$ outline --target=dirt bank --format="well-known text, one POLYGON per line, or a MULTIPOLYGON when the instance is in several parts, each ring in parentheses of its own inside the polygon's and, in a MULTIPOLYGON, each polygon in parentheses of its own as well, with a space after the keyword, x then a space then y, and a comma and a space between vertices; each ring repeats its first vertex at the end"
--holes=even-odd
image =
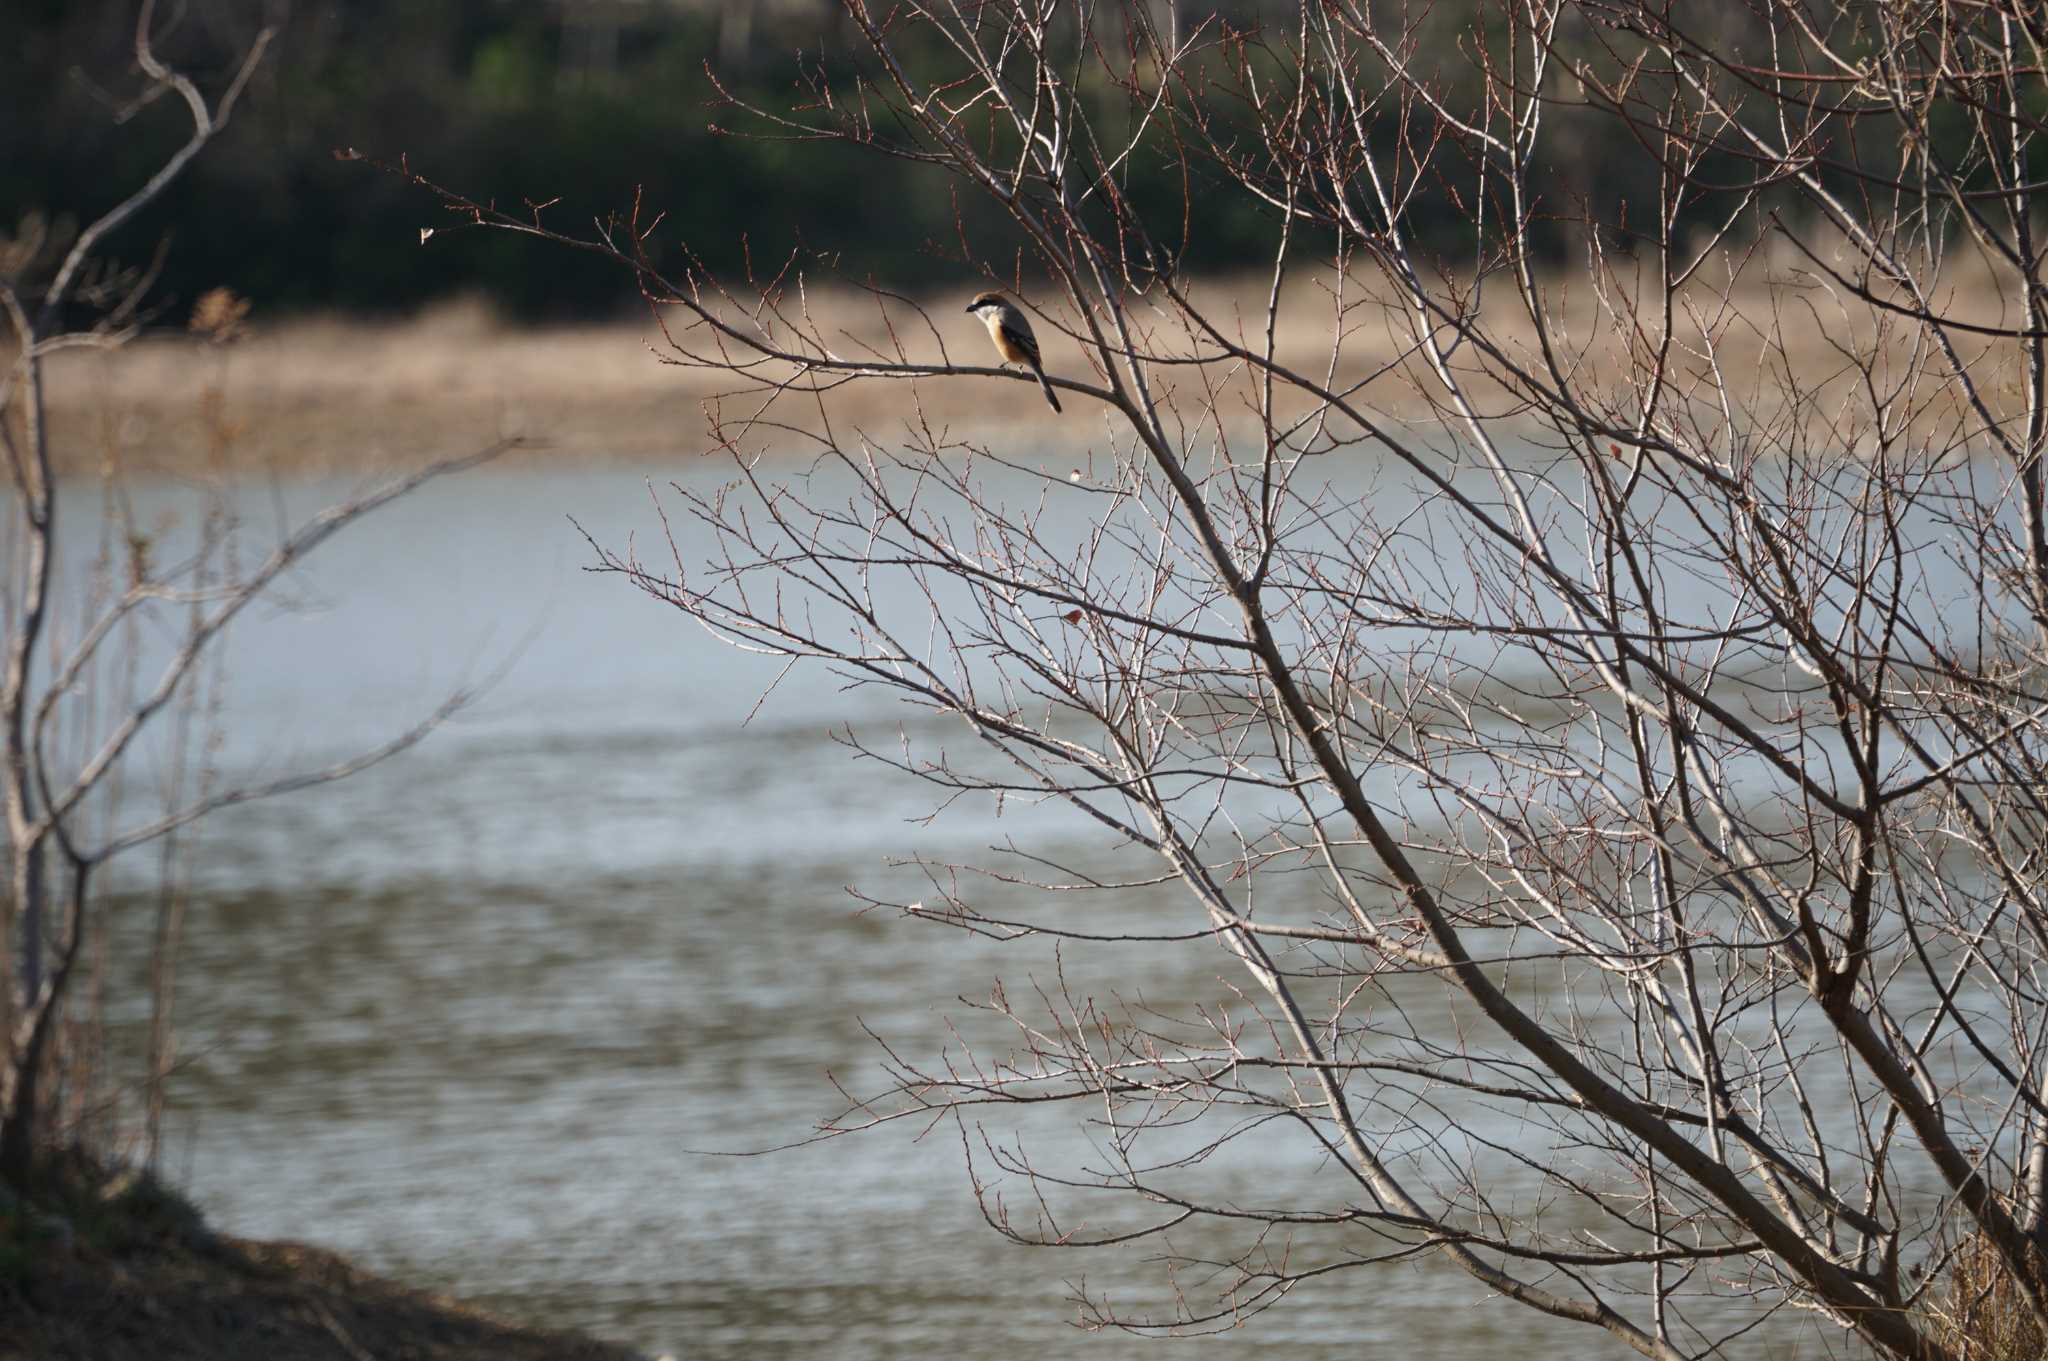
POLYGON ((0 1196, 0 1361, 413 1361, 633 1361, 637 1353, 580 1335, 516 1326, 463 1305, 362 1271, 331 1252, 301 1244, 241 1240, 212 1233, 184 1201, 145 1179, 86 1185, 74 1181, 31 1207, 0 1196))

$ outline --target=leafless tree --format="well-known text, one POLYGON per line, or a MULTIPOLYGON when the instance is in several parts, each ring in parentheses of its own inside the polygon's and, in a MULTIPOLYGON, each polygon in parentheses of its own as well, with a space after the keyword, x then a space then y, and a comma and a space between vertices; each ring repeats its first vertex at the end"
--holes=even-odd
MULTIPOLYGON (((193 538, 172 554, 155 543, 147 527, 123 521, 121 541, 89 580, 64 581, 66 544, 95 540, 94 487, 57 463, 45 417, 45 366, 58 351, 124 344, 144 319, 154 269, 120 268, 106 253, 114 234, 160 196, 225 127, 271 39, 268 29, 257 35, 221 91, 212 97, 159 58, 152 38, 159 20, 153 0, 143 0, 135 25, 134 54, 144 86, 121 118, 162 97, 183 105, 192 127, 184 143, 117 205, 65 239, 42 217, 26 222, 0 258, 0 302, 15 348, 0 379, 0 437, 12 489, 10 561, 4 583, 6 654, 0 697, 8 886, 0 926, 0 1178, 17 1190, 29 1184, 39 1143, 52 1134, 44 1084, 88 933, 95 872, 117 855, 164 840, 222 808, 335 780, 414 744, 467 700, 460 692, 381 747, 335 765, 245 786, 195 778, 174 780, 169 805, 139 815, 117 787, 150 733, 188 718, 201 680, 234 619, 333 534, 426 481, 493 456, 497 449, 439 461, 336 504, 279 534, 248 563, 254 533, 237 520, 224 489, 216 491, 193 538), (143 624, 169 644, 154 652, 136 642, 143 624)), ((163 1077, 174 930, 160 930, 149 1080, 163 1077)), ((222 337, 239 325, 245 306, 223 290, 202 299, 193 327, 222 337)))
MULTIPOLYGON (((740 646, 827 666, 958 719, 989 758, 871 748, 943 790, 1062 800, 1185 886, 1190 917, 1156 924, 1159 949, 1228 951, 1254 985, 1255 1014, 1218 1017, 1042 993, 990 1003, 1015 1026, 1011 1052, 923 1061, 889 1049, 886 1080, 823 1130, 956 1118, 978 1160, 1038 1192, 1034 1223, 986 1204, 1003 1233, 1068 1245, 1061 1198, 1113 1191, 1154 1210, 1128 1240, 1208 1219, 1269 1229, 1164 1327, 1232 1326, 1310 1277, 1431 1253, 1507 1300, 1590 1326, 1659 1361, 1706 1355, 1786 1308, 1911 1361, 2039 1354, 2048 1322, 2048 883, 2048 499, 2048 251, 2038 223, 2048 16, 2017 0, 1753 0, 1744 8, 1615 0, 1497 0, 1435 7, 1333 0, 1242 26, 1192 6, 846 1, 866 73, 792 109, 748 108, 757 130, 915 160, 1007 210, 1015 241, 960 241, 962 260, 1029 301, 1069 420, 968 441, 930 414, 936 394, 1034 380, 985 364, 974 324, 877 290, 865 333, 822 321, 802 272, 732 281, 650 262, 651 206, 582 238, 441 190, 457 221, 607 253, 638 274, 666 329, 662 358, 722 379, 708 427, 735 480, 667 504, 717 532, 710 561, 600 549, 601 563, 740 646), (1270 272, 1248 307, 1184 277, 1175 262, 1227 197, 1255 199, 1272 221, 1270 272), (1199 1159, 1255 1131, 1328 1159, 1312 1202, 1252 1205, 1200 1193, 1199 1159), (984 1110, 1064 1103, 1099 1130, 1109 1166, 1050 1166, 974 1129, 984 1110), (1625 202, 1596 173, 1552 176, 1593 127, 1622 133, 1647 192, 1625 202), (1181 166, 1191 189, 1174 213, 1142 215, 1124 188, 1144 158, 1181 166), (1023 505, 990 479, 1028 477, 1055 429, 1089 448, 1023 505), (835 415, 848 389, 885 384, 904 415, 886 436, 835 415)), ((1093 939, 1071 891, 1028 920, 995 919, 949 866, 906 914, 1000 937, 1093 939)), ((1045 865, 1044 888, 1112 887, 1045 865)))

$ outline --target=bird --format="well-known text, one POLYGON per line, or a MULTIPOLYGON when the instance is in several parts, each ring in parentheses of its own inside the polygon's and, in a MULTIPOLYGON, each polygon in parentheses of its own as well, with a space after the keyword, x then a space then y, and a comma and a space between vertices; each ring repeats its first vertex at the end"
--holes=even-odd
POLYGON ((1000 292, 989 291, 978 294, 965 310, 979 317, 986 325, 996 349, 1005 363, 1016 363, 1028 366, 1039 382, 1049 405, 1056 414, 1063 410, 1043 369, 1039 345, 1029 319, 1000 292))

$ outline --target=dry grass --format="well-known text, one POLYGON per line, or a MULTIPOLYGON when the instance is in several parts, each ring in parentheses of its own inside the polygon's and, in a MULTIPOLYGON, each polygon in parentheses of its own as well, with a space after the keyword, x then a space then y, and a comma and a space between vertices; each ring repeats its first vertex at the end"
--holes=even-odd
MULTIPOLYGON (((52 360, 48 407, 56 456, 72 472, 115 462, 134 471, 186 469, 215 463, 314 472, 361 469, 469 447, 506 434, 530 437, 540 449, 526 458, 642 461, 692 457, 708 445, 704 406, 735 386, 728 377, 659 361, 663 335, 650 321, 569 327, 510 326, 469 302, 441 307, 403 324, 309 319, 269 325, 254 317, 243 340, 223 347, 182 333, 147 337, 115 352, 70 352, 52 360)), ((1725 382, 1745 420, 1774 420, 1795 406, 1799 423, 1831 431, 1862 399, 1841 343, 1881 349, 1894 375, 1907 371, 1910 329, 1783 270, 1767 283, 1759 266, 1731 291, 1732 307, 1709 281, 1696 288, 1677 367, 1689 383, 1725 382), (1702 332, 1715 336, 1714 356, 1697 342, 1702 332)), ((836 430, 885 438, 918 415, 944 437, 1002 439, 1002 431, 1028 428, 1032 439, 1079 443, 1103 433, 1084 399, 1069 398, 1065 417, 1051 417, 1031 383, 960 376, 906 380, 863 379, 835 390, 826 403, 836 430)), ((987 364, 981 329, 951 296, 931 299, 928 324, 906 304, 889 303, 887 321, 872 300, 847 292, 811 296, 807 313, 840 355, 987 364)), ((1405 319, 1384 301, 1364 296, 1350 284, 1337 382, 1366 384, 1358 399, 1385 415, 1428 420, 1431 382, 1404 347, 1405 319)), ((1583 388, 1627 410, 1631 336, 1604 314, 1585 278, 1560 277, 1544 294, 1583 388)), ((1320 382, 1325 378, 1338 312, 1327 282, 1303 277, 1286 291, 1277 338, 1278 359, 1320 382)), ((1226 425, 1251 421, 1254 391, 1239 366, 1221 363, 1160 369, 1160 387, 1173 398, 1216 403, 1226 425)), ((1265 280, 1225 279, 1202 282, 1194 294, 1225 329, 1260 347, 1265 280)), ((1536 364, 1535 332, 1504 279, 1482 293, 1487 331, 1509 352, 1536 364)), ((1967 340, 1966 360, 1995 401, 2013 400, 2017 358, 1967 340)), ((1995 322, 2004 310, 1995 290, 1966 278, 1948 287, 1941 304, 1950 313, 1995 322)), ((1919 423, 1965 425, 1953 383, 1924 379, 1917 393, 1919 423)), ((1489 414, 1513 417, 1516 406, 1468 347, 1461 362, 1474 397, 1489 414)), ((1079 344, 1039 323, 1049 370, 1088 378, 1079 344)), ((775 419, 816 430, 822 421, 815 398, 790 392, 775 406, 775 419)), ((1154 315, 1152 343, 1165 353, 1192 354, 1197 341, 1176 323, 1154 315)), ((727 417, 757 410, 757 396, 724 399, 727 417)), ((801 439, 764 434, 759 441, 801 451, 801 439)))
POLYGON ((2048 1334, 1991 1246, 1981 1237, 1972 1237, 1959 1248, 1950 1266, 1945 1291, 1932 1316, 1933 1334, 1959 1361, 2039 1361, 2048 1354, 2048 1334))

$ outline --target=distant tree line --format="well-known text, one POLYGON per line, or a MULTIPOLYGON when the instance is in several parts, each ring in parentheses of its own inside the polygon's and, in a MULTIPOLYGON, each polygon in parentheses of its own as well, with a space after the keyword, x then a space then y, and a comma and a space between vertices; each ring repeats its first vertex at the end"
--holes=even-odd
MULTIPOLYGON (((628 208, 638 187, 649 215, 666 214, 646 245, 667 267, 686 266, 685 245, 713 269, 777 271, 796 251, 814 276, 821 267, 911 290, 971 277, 961 261, 964 231, 977 258, 1003 258, 1007 228, 982 194, 957 194, 942 169, 887 154, 849 159, 727 106, 706 65, 730 94, 761 109, 798 109, 828 80, 843 89, 861 48, 834 0, 191 0, 164 12, 156 41, 169 58, 201 80, 225 73, 261 25, 278 34, 234 125, 128 236, 130 243, 169 242, 157 295, 175 309, 215 286, 229 286, 269 313, 325 307, 365 312, 404 310, 449 293, 483 293, 518 316, 600 315, 631 304, 617 271, 497 236, 422 249, 419 229, 438 225, 432 197, 332 157, 338 147, 396 160, 506 209, 545 202, 548 221, 573 226, 628 208)), ((0 53, 0 234, 61 250, 65 226, 99 214, 184 135, 179 111, 164 100, 134 108, 133 0, 11 0, 0 53)), ((1269 252, 1279 215, 1240 195, 1203 193, 1209 157, 1183 155, 1193 137, 1240 139, 1253 124, 1233 98, 1196 90, 1209 125, 1163 118, 1119 171, 1124 192, 1145 211, 1181 203, 1184 177, 1196 189, 1179 246, 1186 267, 1227 271, 1269 252)), ((1570 149, 1542 169, 1533 239, 1553 255, 1582 246, 1586 207, 1615 228, 1611 246, 1627 250, 1630 199, 1640 222, 1654 198, 1655 164, 1612 119, 1585 118, 1552 145, 1570 149)), ((1277 64, 1297 38, 1298 6, 1245 1, 1178 11, 1181 33, 1259 30, 1259 42, 1210 46, 1216 72, 1266 51, 1277 64)), ((1408 138, 1431 173, 1414 185, 1410 219, 1460 233, 1477 183, 1460 184, 1423 153, 1431 128, 1390 116, 1372 134, 1386 148, 1408 138)), ((1473 4, 1458 0, 1428 16, 1446 32, 1439 63, 1447 90, 1478 85, 1470 44, 1455 40, 1473 4)), ((1564 87, 1555 119, 1581 118, 1564 87)), ((908 60, 943 61, 906 42, 908 60)), ((1100 107, 1126 107, 1105 84, 1100 107)))

